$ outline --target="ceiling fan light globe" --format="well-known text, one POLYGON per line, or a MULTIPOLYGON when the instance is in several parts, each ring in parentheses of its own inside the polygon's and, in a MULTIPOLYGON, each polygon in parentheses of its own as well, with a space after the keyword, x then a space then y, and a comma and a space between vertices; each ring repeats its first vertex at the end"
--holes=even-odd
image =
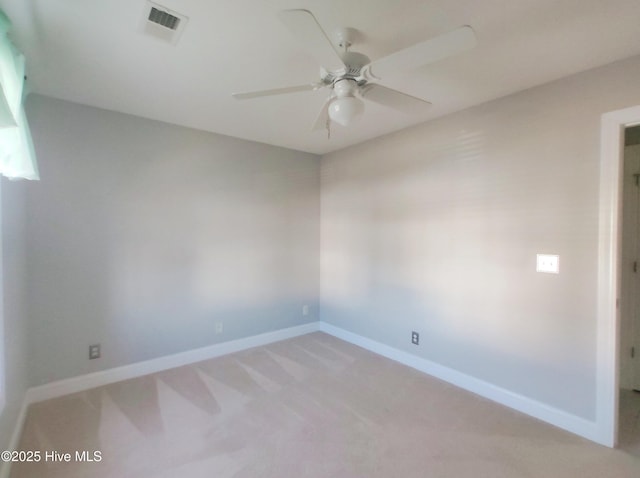
POLYGON ((343 126, 348 126, 355 119, 364 112, 364 104, 362 100, 353 96, 338 98, 332 101, 328 108, 328 113, 331 120, 343 126))

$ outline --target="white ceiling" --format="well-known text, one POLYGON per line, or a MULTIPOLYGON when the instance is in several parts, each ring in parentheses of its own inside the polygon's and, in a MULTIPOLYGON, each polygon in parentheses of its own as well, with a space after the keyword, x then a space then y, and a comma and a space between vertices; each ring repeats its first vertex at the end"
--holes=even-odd
POLYGON ((0 6, 14 22, 13 40, 26 55, 30 88, 35 92, 103 108, 261 142, 321 154, 334 151, 359 142, 568 75, 640 53, 640 0, 156 0, 161 4, 190 18, 178 44, 172 45, 139 33, 145 7, 145 0, 0 0, 0 6), (375 59, 463 25, 472 25, 479 39, 476 49, 395 78, 384 79, 385 85, 431 101, 434 107, 420 116, 408 116, 368 102, 364 117, 348 128, 334 127, 329 141, 324 131, 311 132, 311 127, 327 95, 326 90, 242 101, 234 100, 230 93, 309 83, 318 80, 318 67, 276 17, 276 11, 291 8, 310 9, 328 34, 341 26, 356 27, 362 34, 362 40, 351 48, 375 59))

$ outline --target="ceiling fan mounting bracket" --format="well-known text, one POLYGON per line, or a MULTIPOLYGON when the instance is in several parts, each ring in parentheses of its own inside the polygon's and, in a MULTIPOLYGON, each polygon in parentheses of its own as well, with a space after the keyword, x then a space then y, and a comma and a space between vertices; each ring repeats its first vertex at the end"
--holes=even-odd
POLYGON ((357 30, 347 27, 346 27, 335 30, 335 39, 337 46, 341 48, 344 52, 348 51, 348 48, 352 46, 356 40, 358 34, 357 30))

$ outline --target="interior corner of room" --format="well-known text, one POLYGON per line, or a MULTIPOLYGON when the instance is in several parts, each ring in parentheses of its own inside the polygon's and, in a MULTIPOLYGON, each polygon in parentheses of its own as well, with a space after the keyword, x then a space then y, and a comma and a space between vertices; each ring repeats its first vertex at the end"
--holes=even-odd
MULTIPOLYGON (((576 51, 564 67, 507 92, 487 86, 474 104, 462 104, 470 90, 474 53, 397 82, 416 94, 433 89, 435 114, 406 119, 369 102, 362 123, 344 129, 328 116, 329 101, 314 90, 327 87, 328 76, 304 89, 310 100, 272 99, 249 106, 231 99, 231 87, 254 84, 225 68, 202 67, 208 81, 195 78, 189 92, 179 74, 159 84, 157 98, 133 78, 135 58, 104 56, 105 65, 122 64, 122 71, 110 70, 112 89, 121 89, 122 97, 89 84, 67 87, 62 69, 34 66, 34 89, 25 104, 41 181, 0 180, 1 244, 0 449, 17 449, 30 405, 53 399, 320 332, 360 347, 616 451, 614 457, 635 473, 640 450, 640 153, 640 49, 628 55, 599 50, 581 64, 576 51), (323 107, 320 132, 299 125, 323 107), (175 88, 188 96, 182 106, 169 94, 164 105, 158 99, 175 88), (214 79, 225 93, 204 96, 214 79)), ((188 66, 198 38, 206 37, 198 18, 185 14, 181 38, 168 46, 140 36, 134 47, 159 74, 163 53, 188 66)), ((16 45, 35 54, 30 62, 46 61, 37 31, 53 41, 51 27, 34 22, 25 8, 0 0, 0 8, 15 15, 16 45)), ((441 33, 436 21, 411 20, 404 40, 366 15, 363 23, 382 32, 370 37, 372 58, 411 44, 421 27, 441 33)), ((498 45, 492 17, 464 1, 477 20, 479 58, 511 59, 506 43, 498 45)), ((263 46, 239 37, 234 63, 214 44, 222 65, 249 71, 250 49, 290 45, 271 20, 259 28, 272 33, 263 46)), ((85 79, 105 72, 79 60, 89 53, 66 42, 84 28, 73 29, 49 45, 85 79)), ((272 61, 298 79, 293 66, 317 74, 294 45, 272 61)), ((438 12, 453 25, 466 18, 464 11, 439 4, 438 12)), ((532 1, 506 11, 532 28, 547 17, 541 14, 526 24, 523 14, 532 1)), ((325 26, 338 21, 338 10, 319 6, 318 22, 325 26)), ((256 57, 265 85, 280 77, 256 57)), ((43 4, 34 11, 45 18, 63 18, 43 4)), ((105 46, 98 34, 88 39, 87 48, 105 46)), ((223 34, 234 30, 217 17, 212 19, 223 34)), ((524 45, 531 37, 514 31, 509 34, 524 45)), ((402 18, 422 8, 412 0, 402 18)), ((388 15, 394 2, 375 2, 388 15)), ((251 6, 271 16, 273 6, 251 6)), ((478 82, 496 78, 479 70, 478 82)), ((353 21, 358 17, 346 5, 344 14, 353 21)), ((566 30, 584 28, 567 19, 566 30)), ((244 0, 233 11, 254 5, 244 0)))

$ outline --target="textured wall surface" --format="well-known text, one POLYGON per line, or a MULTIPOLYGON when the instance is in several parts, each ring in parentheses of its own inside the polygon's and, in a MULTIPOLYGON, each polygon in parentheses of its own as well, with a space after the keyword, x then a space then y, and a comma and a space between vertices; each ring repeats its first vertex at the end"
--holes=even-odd
POLYGON ((34 385, 317 320, 319 232, 319 163, 318 156, 193 130, 35 95, 27 104, 42 180, 29 188, 27 206, 30 365, 31 380, 34 385), (102 359, 88 361, 88 344, 102 343, 102 359), (214 323, 223 322, 223 333, 216 334, 214 323), (301 314, 304 303, 310 306, 309 315, 301 314))
POLYGON ((2 179, 0 184, 1 224, 2 236, 0 254, 0 276, 2 280, 2 300, 0 300, 0 313, 3 327, 1 336, 0 350, 2 363, 4 406, 0 414, 0 449, 6 449, 9 444, 28 384, 27 358, 28 350, 26 334, 27 330, 26 301, 25 233, 24 229, 25 219, 24 203, 26 183, 19 181, 13 182, 2 179))
POLYGON ((595 418, 596 376, 596 311, 600 118, 603 113, 640 104, 640 58, 575 75, 323 157, 321 172, 321 320, 398 348, 587 419, 595 418), (536 253, 560 254, 560 275, 536 273, 536 253), (420 333, 421 343, 416 347, 410 343, 412 329, 420 333))

